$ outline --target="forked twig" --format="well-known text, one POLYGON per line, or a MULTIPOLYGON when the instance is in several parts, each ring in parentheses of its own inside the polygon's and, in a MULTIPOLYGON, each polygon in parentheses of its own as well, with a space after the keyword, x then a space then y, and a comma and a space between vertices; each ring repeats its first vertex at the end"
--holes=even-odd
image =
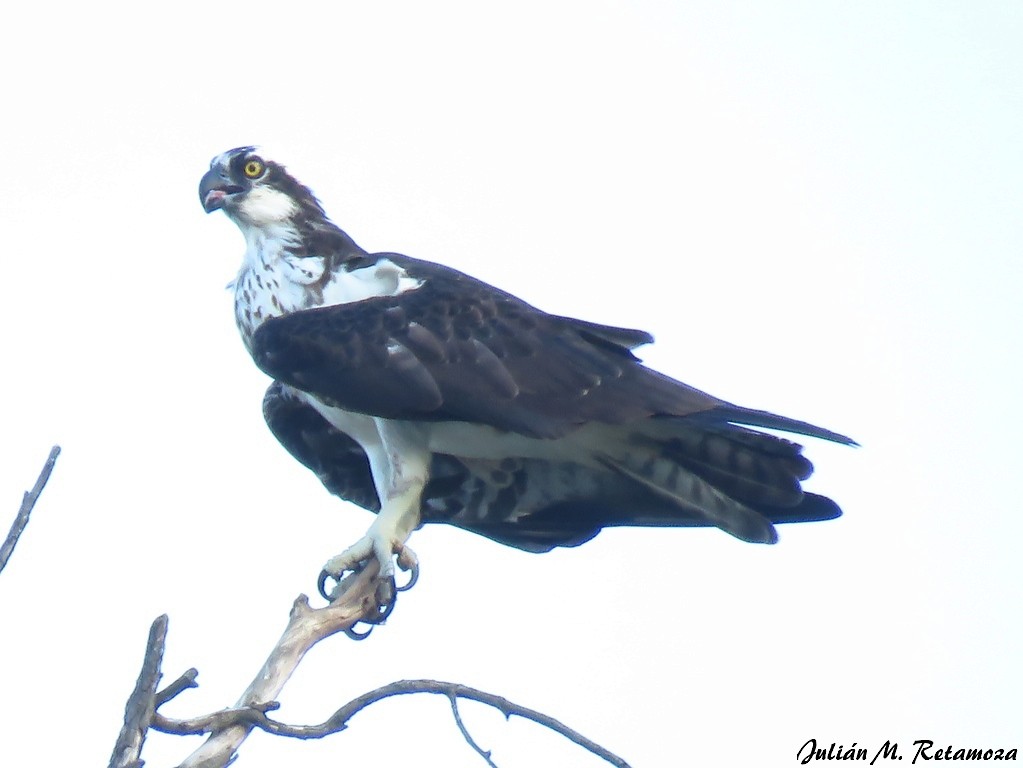
MULTIPOLYGON (((348 728, 350 719, 369 705, 394 696, 425 693, 445 696, 453 702, 459 698, 475 701, 496 708, 508 718, 514 715, 535 722, 561 735, 618 768, 630 768, 626 761, 549 715, 514 703, 503 697, 461 684, 427 679, 397 681, 362 694, 341 707, 323 723, 316 725, 289 725, 269 718, 265 713, 278 707, 276 702, 234 708, 199 717, 180 720, 167 718, 157 713, 153 722, 153 728, 165 732, 186 735, 229 730, 237 727, 258 728, 272 734, 302 739, 317 739, 338 733, 348 728)), ((456 721, 470 745, 493 766, 488 753, 481 749, 468 735, 459 717, 456 721)), ((182 765, 194 765, 187 762, 182 765)))

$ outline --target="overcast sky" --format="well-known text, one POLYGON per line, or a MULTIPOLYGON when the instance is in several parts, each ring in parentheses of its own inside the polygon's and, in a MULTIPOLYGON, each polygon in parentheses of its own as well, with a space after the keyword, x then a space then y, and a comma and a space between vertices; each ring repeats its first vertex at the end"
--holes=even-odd
MULTIPOLYGON (((651 330, 658 342, 642 352, 648 364, 718 396, 850 433, 859 450, 806 441, 817 471, 807 487, 837 499, 846 515, 836 522, 783 528, 776 548, 743 544, 716 530, 608 531, 581 548, 536 557, 439 525, 413 535, 423 578, 367 643, 334 637, 315 648, 282 696, 282 720, 318 723, 350 697, 398 678, 434 677, 474 685, 551 714, 639 766, 791 765, 806 739, 878 748, 886 739, 981 747, 1023 747, 1020 470, 1023 253, 1023 7, 1014 2, 542 2, 421 2, 183 6, 11 4, 0 13, 4 158, 0 196, 4 370, 0 408, 0 525, 5 529, 54 442, 65 449, 23 540, 0 580, 1 762, 12 765, 102 764, 109 757, 153 617, 170 613, 166 676, 197 665, 201 687, 174 700, 165 713, 188 717, 233 704, 279 636, 295 595, 313 590, 320 565, 364 533, 370 514, 334 499, 272 439, 259 408, 266 381, 241 347, 226 286, 238 269, 244 241, 223 215, 205 216, 195 191, 212 155, 241 144, 261 144, 318 194, 333 219, 363 246, 443 262, 495 284, 548 311, 651 330)), ((445 701, 426 696, 376 705, 341 735, 310 744, 252 736, 238 765, 483 766, 460 737, 445 701)), ((600 761, 538 727, 465 704, 466 725, 499 766, 598 766, 600 761)), ((144 756, 152 767, 176 765, 199 740, 153 736, 144 756)))

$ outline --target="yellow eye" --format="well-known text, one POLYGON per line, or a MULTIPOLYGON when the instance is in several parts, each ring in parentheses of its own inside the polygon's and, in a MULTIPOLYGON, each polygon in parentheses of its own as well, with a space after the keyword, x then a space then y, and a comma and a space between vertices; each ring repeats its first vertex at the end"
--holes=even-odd
POLYGON ((257 159, 250 159, 245 165, 243 170, 246 177, 254 179, 257 178, 263 174, 265 168, 263 163, 257 159))

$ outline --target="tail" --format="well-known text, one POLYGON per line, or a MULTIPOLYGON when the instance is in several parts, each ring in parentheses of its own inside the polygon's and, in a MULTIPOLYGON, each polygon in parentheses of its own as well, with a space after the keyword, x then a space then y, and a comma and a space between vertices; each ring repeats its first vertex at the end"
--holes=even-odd
POLYGON ((646 509, 638 517, 623 509, 623 518, 608 522, 612 525, 713 525, 744 541, 773 544, 778 540, 774 524, 834 519, 841 515, 841 509, 829 498, 803 491, 801 484, 814 470, 797 443, 739 425, 744 424, 814 436, 848 445, 857 444, 847 437, 812 425, 763 412, 730 406, 690 417, 652 420, 642 434, 635 435, 623 451, 597 457, 604 466, 649 490, 668 504, 646 509))

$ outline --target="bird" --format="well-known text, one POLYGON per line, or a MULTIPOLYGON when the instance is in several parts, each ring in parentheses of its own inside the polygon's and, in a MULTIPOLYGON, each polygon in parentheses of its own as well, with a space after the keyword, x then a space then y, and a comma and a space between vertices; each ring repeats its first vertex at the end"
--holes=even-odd
POLYGON ((744 542, 774 544, 777 524, 831 520, 843 514, 835 501, 801 487, 814 469, 798 444, 764 429, 854 446, 852 438, 809 423, 729 403, 645 366, 634 351, 654 340, 650 333, 547 313, 504 291, 447 266, 394 253, 368 253, 330 219, 312 191, 253 145, 215 155, 198 188, 205 212, 223 211, 245 236, 243 263, 233 283, 235 320, 244 344, 257 366, 272 379, 263 401, 263 416, 275 438, 333 494, 377 514, 364 536, 325 564, 320 578, 336 580, 376 559, 382 576, 393 578, 395 566, 418 573, 418 558, 406 542, 421 524, 447 523, 521 550, 539 552, 583 544, 608 526, 715 527, 744 542))

